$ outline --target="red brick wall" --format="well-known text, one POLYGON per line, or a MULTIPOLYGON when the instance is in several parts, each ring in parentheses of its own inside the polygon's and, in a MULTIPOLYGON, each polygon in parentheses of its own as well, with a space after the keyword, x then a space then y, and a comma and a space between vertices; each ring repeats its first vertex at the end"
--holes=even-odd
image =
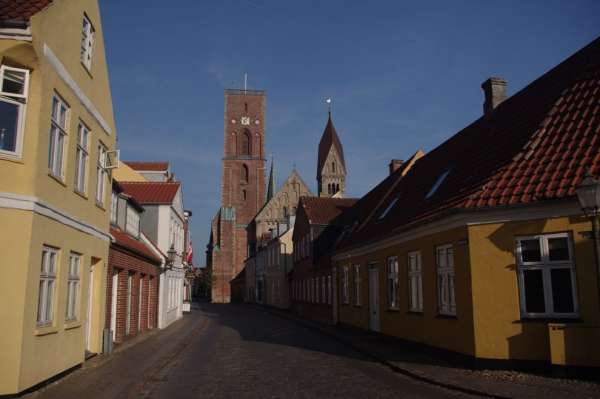
POLYGON ((265 123, 266 99, 264 94, 257 95, 226 92, 225 97, 224 141, 224 153, 221 190, 222 209, 232 207, 236 210, 234 220, 220 220, 220 226, 213 226, 221 229, 219 247, 213 254, 212 270, 215 278, 212 291, 213 302, 230 302, 230 281, 243 269, 243 263, 247 256, 247 236, 245 228, 265 203, 265 161, 264 157, 265 135, 264 129, 265 123), (246 130, 251 134, 251 154, 244 154, 242 148, 243 135, 246 130), (248 182, 241 177, 244 165, 248 168, 248 182), (242 117, 249 117, 250 125, 242 125, 242 117), (241 195, 244 189, 246 193, 246 199, 241 195))
POLYGON ((143 258, 127 251, 120 247, 111 245, 109 252, 109 262, 107 276, 106 315, 105 326, 111 329, 112 305, 112 277, 114 273, 118 274, 115 342, 119 343, 130 337, 138 334, 138 322, 141 317, 141 332, 148 328, 149 324, 153 329, 157 324, 159 267, 147 261, 143 258), (130 334, 126 336, 126 325, 128 278, 131 274, 132 282, 130 297, 131 301, 130 322, 130 334), (142 302, 141 312, 138 316, 140 288, 142 292, 142 302))

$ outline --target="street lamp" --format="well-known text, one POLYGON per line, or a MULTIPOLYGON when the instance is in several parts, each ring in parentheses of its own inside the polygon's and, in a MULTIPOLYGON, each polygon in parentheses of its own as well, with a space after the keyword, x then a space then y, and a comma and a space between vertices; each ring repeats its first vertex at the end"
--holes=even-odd
POLYGON ((176 250, 174 249, 174 245, 171 245, 170 249, 167 252, 167 268, 170 270, 172 270, 174 265, 177 254, 176 250))
POLYGON ((599 219, 600 209, 600 179, 593 178, 592 176, 586 176, 576 190, 576 193, 582 209, 586 216, 590 218, 592 223, 592 237, 594 241, 595 259, 597 269, 598 287, 600 291, 600 223, 599 219))

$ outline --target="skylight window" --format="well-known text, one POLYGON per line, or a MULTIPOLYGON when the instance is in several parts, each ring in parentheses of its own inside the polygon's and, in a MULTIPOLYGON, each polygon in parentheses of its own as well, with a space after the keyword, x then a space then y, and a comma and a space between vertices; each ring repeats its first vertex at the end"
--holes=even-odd
POLYGON ((384 219, 387 215, 393 208, 397 202, 399 198, 400 197, 395 197, 381 214, 379 218, 379 220, 380 220, 384 219))
POLYGON ((429 199, 433 196, 450 173, 451 171, 452 170, 448 169, 440 175, 426 196, 425 199, 429 199))

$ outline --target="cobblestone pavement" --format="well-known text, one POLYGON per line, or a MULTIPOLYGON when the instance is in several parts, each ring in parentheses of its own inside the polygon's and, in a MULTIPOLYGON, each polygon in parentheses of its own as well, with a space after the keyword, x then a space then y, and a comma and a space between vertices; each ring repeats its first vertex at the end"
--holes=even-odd
POLYGON ((90 364, 42 390, 31 395, 37 399, 66 398, 303 398, 415 398, 473 397, 414 380, 394 372, 321 333, 303 326, 292 320, 284 319, 248 306, 203 304, 172 326, 127 349, 90 364))

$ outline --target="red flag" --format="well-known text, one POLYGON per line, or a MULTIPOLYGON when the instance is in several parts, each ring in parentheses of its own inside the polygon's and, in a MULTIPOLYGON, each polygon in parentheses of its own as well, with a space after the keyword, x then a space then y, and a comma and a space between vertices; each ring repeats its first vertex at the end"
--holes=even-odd
POLYGON ((188 244, 187 254, 186 261, 189 265, 191 265, 193 260, 193 251, 191 239, 188 244))

